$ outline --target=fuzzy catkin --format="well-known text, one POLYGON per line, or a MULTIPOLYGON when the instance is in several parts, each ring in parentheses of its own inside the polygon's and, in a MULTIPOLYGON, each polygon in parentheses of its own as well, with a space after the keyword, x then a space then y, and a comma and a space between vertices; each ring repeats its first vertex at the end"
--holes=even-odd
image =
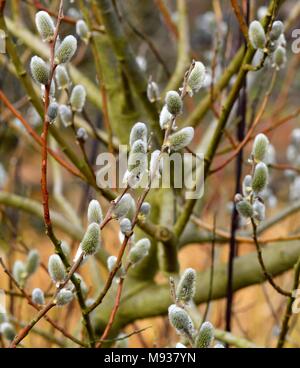
POLYGON ((186 127, 171 135, 168 140, 169 142, 169 146, 171 151, 176 151, 180 150, 189 145, 192 140, 193 140, 194 134, 194 128, 190 127, 186 127))
POLYGON ((86 96, 86 91, 83 85, 76 85, 72 90, 70 98, 70 103, 73 111, 77 112, 81 112, 85 104, 86 96))
POLYGON ((64 105, 60 105, 59 108, 59 115, 62 122, 65 127, 67 127, 71 125, 72 123, 72 112, 70 108, 68 106, 64 105))
POLYGON ((58 64, 62 64, 68 62, 72 58, 75 53, 77 49, 77 41, 75 37, 71 35, 67 36, 66 36, 57 49, 55 53, 55 63, 58 64))
POLYGON ((273 58, 275 66, 279 69, 285 65, 286 61, 286 50, 284 47, 280 46, 278 46, 275 51, 273 55, 273 58))
POLYGON ((93 222, 89 225, 85 234, 80 244, 82 250, 85 255, 91 255, 95 254, 100 247, 100 227, 98 223, 93 222))
POLYGON ((47 114, 47 118, 50 123, 51 123, 56 119, 58 112, 59 106, 57 102, 51 102, 48 107, 47 114))
POLYGON ((13 276, 18 283, 22 286, 23 286, 27 276, 27 273, 26 268, 23 262, 19 260, 16 260, 13 266, 13 276))
POLYGON ((137 139, 133 144, 130 151, 128 161, 128 168, 127 170, 129 174, 128 181, 129 184, 133 184, 132 186, 136 185, 142 178, 144 173, 147 171, 148 164, 147 151, 147 147, 144 141, 140 139, 137 139), (131 182, 130 178, 133 179, 131 182))
POLYGON ((89 204, 87 213, 88 223, 90 224, 94 222, 100 225, 103 220, 103 216, 102 209, 100 204, 97 200, 93 199, 94 200, 91 200, 89 204))
POLYGON ((252 151, 252 155, 256 163, 257 162, 264 161, 266 157, 268 150, 269 145, 269 141, 267 137, 262 133, 259 133, 255 138, 253 145, 252 151))
POLYGON ((246 175, 243 180, 242 187, 243 194, 244 196, 248 196, 251 193, 252 189, 252 176, 250 175, 246 175))
POLYGON ((160 96, 159 95, 159 88, 157 84, 153 81, 149 81, 147 87, 147 97, 150 102, 153 103, 158 100, 159 100, 160 96))
POLYGON ((63 306, 71 302, 73 298, 73 292, 69 290, 64 288, 60 290, 56 297, 56 302, 57 306, 63 306))
POLYGON ((120 229, 122 233, 123 234, 125 235, 130 233, 132 229, 132 225, 131 221, 127 218, 123 218, 120 222, 120 229))
POLYGON ((214 336, 214 329, 213 325, 209 322, 204 322, 201 326, 200 330, 197 337, 196 338, 196 347, 199 348, 208 348, 211 344, 213 340, 214 336))
POLYGON ((282 22, 282 21, 277 20, 279 21, 274 21, 273 25, 269 36, 270 36, 270 40, 274 42, 275 41, 277 41, 283 32, 284 30, 284 26, 282 22))
POLYGON ((186 311, 180 307, 179 307, 174 304, 173 303, 170 307, 169 305, 168 312, 169 320, 171 324, 176 330, 179 334, 184 335, 189 337, 192 336, 194 329, 193 323, 190 317, 186 311))
POLYGON ((65 279, 67 275, 65 267, 61 259, 58 254, 54 254, 49 257, 48 264, 48 271, 51 278, 53 282, 58 283, 63 282, 65 279))
POLYGON ((175 115, 176 115, 180 114, 182 110, 183 104, 182 100, 179 94, 175 91, 168 91, 166 95, 165 102, 168 110, 170 114, 175 115))
POLYGON ((189 76, 187 84, 188 83, 189 88, 192 93, 190 94, 197 93, 203 85, 205 78, 205 67, 203 63, 198 61, 196 61, 194 66, 189 76))
POLYGON ((167 129, 172 120, 172 116, 173 116, 168 110, 167 105, 164 105, 160 113, 159 118, 159 123, 162 130, 167 129))
POLYGON ((149 215, 151 210, 151 206, 150 203, 146 202, 143 202, 140 208, 140 213, 145 216, 148 216, 149 215))
POLYGON ((133 198, 129 193, 125 193, 120 200, 116 200, 117 202, 113 209, 113 214, 115 217, 116 218, 121 219, 127 215, 132 209, 135 209, 135 202, 133 198))
POLYGON ((148 255, 148 254, 151 244, 150 240, 146 238, 142 238, 144 239, 140 239, 137 243, 133 245, 129 252, 128 256, 128 260, 131 264, 135 265, 148 255))
POLYGON ((147 145, 147 134, 148 136, 147 128, 146 124, 145 124, 141 122, 137 122, 131 129, 129 141, 130 141, 130 146, 132 147, 136 141, 141 140, 144 144, 146 148, 147 145))
POLYGON ((37 29, 42 38, 42 40, 48 42, 52 41, 54 37, 55 29, 54 23, 50 15, 45 11, 40 11, 36 14, 35 19, 35 21, 37 29))
POLYGON ((8 322, 5 322, 0 325, 0 332, 8 341, 12 341, 14 338, 16 334, 16 332, 12 324, 8 322))
POLYGON ((88 138, 88 134, 85 128, 81 127, 77 130, 76 135, 76 137, 78 141, 85 142, 86 142, 88 138))
POLYGON ((262 162, 261 162, 257 164, 254 171, 252 183, 252 188, 253 190, 256 194, 262 191, 263 191, 267 184, 268 180, 268 169, 266 165, 262 162))
POLYGON ((79 37, 86 43, 88 43, 89 37, 90 37, 90 33, 87 25, 85 21, 80 19, 76 23, 76 32, 79 37))
POLYGON ((241 216, 245 218, 251 218, 253 215, 253 209, 249 201, 242 199, 236 203, 236 208, 238 212, 240 215, 241 216))
POLYGON ((249 39, 251 44, 254 49, 264 49, 266 42, 266 37, 264 29, 259 21, 255 20, 250 23, 249 30, 249 39))
POLYGON ((177 287, 176 290, 176 297, 177 299, 186 303, 190 302, 193 298, 195 294, 196 273, 194 269, 190 268, 189 268, 184 271, 184 272, 181 277, 177 287))
POLYGON ((70 82, 69 76, 65 67, 66 66, 60 65, 58 65, 55 71, 55 77, 58 88, 59 89, 68 89, 70 82))
POLYGON ((44 60, 37 56, 33 56, 30 63, 30 68, 33 79, 38 83, 45 85, 47 85, 49 80, 50 75, 50 71, 49 67, 45 62, 44 60))
POLYGON ((26 262, 26 271, 28 275, 31 275, 35 273, 38 268, 40 264, 40 257, 39 253, 36 249, 32 249, 28 254, 26 262))
POLYGON ((32 292, 32 298, 33 302, 39 305, 44 305, 45 303, 44 292, 39 288, 34 288, 32 292))

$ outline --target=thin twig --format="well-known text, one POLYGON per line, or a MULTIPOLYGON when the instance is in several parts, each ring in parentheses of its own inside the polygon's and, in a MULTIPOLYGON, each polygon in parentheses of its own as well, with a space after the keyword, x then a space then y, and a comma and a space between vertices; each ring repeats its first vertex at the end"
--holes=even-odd
POLYGON ((276 284, 273 280, 272 275, 269 274, 266 268, 263 260, 262 251, 261 247, 257 238, 257 226, 254 219, 251 218, 251 222, 253 231, 253 239, 256 246, 258 258, 261 267, 264 275, 266 279, 270 284, 279 294, 290 297, 291 296, 291 292, 283 290, 283 289, 276 284))

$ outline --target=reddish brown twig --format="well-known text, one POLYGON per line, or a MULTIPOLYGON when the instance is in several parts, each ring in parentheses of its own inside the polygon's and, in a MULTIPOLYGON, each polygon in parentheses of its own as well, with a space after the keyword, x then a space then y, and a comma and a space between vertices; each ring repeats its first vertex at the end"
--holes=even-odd
POLYGON ((54 61, 55 49, 56 42, 58 35, 60 23, 63 18, 63 0, 61 0, 60 3, 57 19, 57 23, 55 29, 53 39, 50 43, 50 77, 48 82, 45 87, 44 106, 44 118, 42 138, 43 142, 42 149, 42 164, 41 183, 43 203, 44 215, 44 220, 47 232, 49 227, 51 227, 51 223, 49 205, 49 198, 47 186, 47 156, 48 152, 47 147, 47 142, 49 126, 50 123, 47 114, 48 109, 50 101, 50 94, 51 84, 54 74, 57 65, 56 65, 54 61))
POLYGON ((248 27, 246 23, 240 7, 237 0, 231 0, 231 4, 237 19, 241 30, 244 36, 246 41, 248 42, 248 27))
MULTIPOLYGON (((19 284, 15 279, 12 274, 8 269, 2 259, 1 257, 0 259, 0 263, 4 271, 12 282, 20 292, 23 297, 29 302, 27 303, 39 312, 42 308, 35 303, 33 301, 31 297, 27 293, 19 284)), ((71 335, 61 327, 49 317, 46 314, 42 317, 51 325, 57 330, 63 334, 64 336, 80 346, 85 347, 87 346, 82 342, 73 336, 71 335)))
MULTIPOLYGON (((108 336, 111 329, 117 313, 118 309, 119 309, 122 292, 125 278, 125 275, 121 277, 120 278, 118 287, 115 301, 109 320, 107 325, 101 337, 100 341, 96 344, 96 348, 100 348, 102 346, 103 340, 105 340, 108 336)), ((130 268, 130 264, 128 264, 125 271, 127 274, 128 269, 130 268)))
POLYGON ((155 2, 162 15, 166 25, 170 32, 174 35, 177 40, 179 36, 179 35, 177 27, 174 23, 170 15, 169 11, 166 6, 162 0, 155 0, 155 2))
MULTIPOLYGON (((24 118, 15 108, 11 102, 8 99, 2 90, 0 90, 0 98, 7 107, 17 119, 21 121, 22 125, 24 126, 27 131, 38 144, 42 146, 43 142, 42 138, 34 131, 30 125, 24 118)), ((81 173, 77 170, 71 166, 65 161, 54 151, 51 148, 47 147, 47 150, 56 161, 60 164, 72 174, 83 179, 84 179, 81 173)))

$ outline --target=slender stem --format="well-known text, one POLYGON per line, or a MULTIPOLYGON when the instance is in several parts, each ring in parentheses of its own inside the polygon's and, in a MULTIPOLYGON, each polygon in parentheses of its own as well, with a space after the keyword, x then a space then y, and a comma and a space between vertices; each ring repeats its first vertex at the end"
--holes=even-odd
POLYGON ((96 348, 100 348, 102 346, 103 340, 105 340, 109 334, 116 316, 118 309, 119 309, 122 292, 126 274, 131 265, 130 263, 129 263, 125 271, 125 275, 120 277, 117 292, 115 301, 109 320, 107 325, 103 333, 99 342, 97 343, 96 348))
POLYGON ((292 310, 293 304, 296 299, 297 295, 293 294, 297 291, 299 283, 300 271, 300 257, 299 257, 297 262, 294 267, 294 275, 293 288, 290 296, 289 297, 286 307, 285 313, 282 322, 281 330, 279 336, 278 342, 277 344, 277 348, 283 348, 284 346, 289 329, 289 324, 292 313, 292 310))
POLYGON ((280 294, 286 296, 291 297, 291 293, 292 292, 286 291, 277 285, 273 280, 272 276, 267 270, 264 263, 262 254, 262 250, 259 242, 257 238, 257 226, 254 220, 254 219, 251 218, 251 222, 253 231, 253 239, 256 246, 258 258, 261 267, 264 275, 267 280, 274 289, 280 294))

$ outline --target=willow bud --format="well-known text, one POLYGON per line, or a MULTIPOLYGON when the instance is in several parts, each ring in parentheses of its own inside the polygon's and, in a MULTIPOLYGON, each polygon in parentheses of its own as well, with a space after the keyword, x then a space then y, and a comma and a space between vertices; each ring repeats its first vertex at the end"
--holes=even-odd
POLYGON ((48 264, 48 271, 51 278, 53 282, 58 283, 63 282, 67 276, 65 267, 61 259, 58 254, 54 254, 49 257, 48 264))
POLYGON ((148 82, 147 89, 147 97, 150 102, 153 103, 156 101, 158 101, 160 98, 159 88, 157 84, 153 81, 152 80, 148 82))
POLYGON ((63 306, 71 302, 73 298, 73 292, 69 290, 64 288, 60 290, 56 297, 56 302, 57 306, 63 306))
POLYGON ((16 335, 16 332, 12 324, 8 322, 5 322, 0 325, 0 331, 3 336, 9 341, 12 341, 16 335))
POLYGON ((117 261, 117 257, 115 256, 109 256, 107 259, 107 267, 109 272, 113 272, 111 271, 113 270, 115 266, 117 261))
POLYGON ((37 29, 42 38, 43 41, 49 42, 53 40, 54 39, 55 29, 54 23, 52 19, 49 14, 45 11, 40 11, 36 14, 35 19, 35 21, 37 29))
POLYGON ((137 122, 132 128, 130 134, 130 144, 131 148, 136 141, 141 140, 147 147, 147 136, 148 132, 147 131, 147 127, 144 123, 140 122, 137 122))
POLYGON ((100 228, 99 224, 95 223, 91 223, 88 227, 86 232, 80 244, 82 250, 85 255, 91 255, 95 254, 100 247, 100 228))
POLYGON ((132 229, 132 225, 131 221, 127 218, 123 218, 120 222, 120 229, 122 233, 122 234, 126 235, 130 233, 132 229))
POLYGON ((186 269, 181 277, 176 290, 176 296, 179 300, 184 302, 187 303, 191 301, 195 294, 195 290, 196 274, 195 270, 191 268, 187 268, 189 269, 186 269))
POLYGON ((33 56, 30 63, 30 68, 33 79, 38 83, 45 85, 47 85, 49 80, 50 74, 50 70, 48 65, 46 64, 44 60, 37 56, 33 56))
POLYGON ((252 151, 252 155, 256 163, 257 162, 264 161, 266 157, 268 150, 269 145, 269 141, 267 137, 262 133, 259 133, 255 138, 253 145, 252 151))
POLYGON ((132 187, 135 187, 142 179, 144 175, 147 171, 148 166, 147 147, 145 143, 140 139, 135 141, 132 146, 129 154, 127 171, 125 174, 124 180, 132 187))
POLYGON ((100 225, 103 220, 103 216, 102 209, 99 202, 97 200, 93 199, 94 200, 91 200, 89 204, 87 214, 88 222, 89 224, 93 223, 96 223, 100 225))
POLYGON ((194 136, 194 128, 190 127, 186 127, 171 135, 168 140, 169 142, 169 146, 171 151, 176 151, 180 150, 189 145, 192 140, 194 136))
POLYGON ((27 273, 26 268, 23 262, 18 260, 14 263, 13 268, 13 276, 16 281, 22 286, 23 286, 28 274, 27 273))
POLYGON ((140 239, 137 243, 133 245, 129 252, 128 256, 128 260, 131 264, 135 265, 136 264, 146 257, 148 254, 151 244, 150 240, 146 238, 142 238, 144 239, 140 239))
POLYGON ((258 199, 256 199, 253 204, 254 218, 258 221, 260 222, 264 220, 265 218, 265 207, 264 203, 263 203, 258 199))
POLYGON ((279 69, 283 67, 285 65, 286 61, 286 50, 284 47, 280 46, 278 46, 274 52, 273 54, 273 58, 275 66, 279 69))
POLYGON ((90 37, 90 33, 87 25, 85 21, 83 20, 78 20, 76 23, 76 32, 79 37, 86 43, 88 43, 90 37))
POLYGON ((243 195, 246 196, 247 196, 251 193, 252 189, 252 176, 250 175, 246 175, 244 178, 242 186, 243 195))
POLYGON ((116 218, 121 219, 125 217, 128 213, 132 211, 132 209, 135 209, 135 202, 133 198, 129 193, 125 193, 120 200, 116 200, 117 202, 113 209, 113 214, 115 217, 116 218))
POLYGON ((35 249, 29 251, 26 262, 26 271, 28 275, 31 275, 35 273, 38 268, 40 264, 40 257, 39 252, 35 249))
POLYGON ((176 330, 179 334, 184 335, 189 337, 193 335, 194 329, 193 323, 190 317, 186 311, 180 307, 179 307, 174 304, 169 306, 168 310, 168 314, 169 320, 171 324, 176 330))
POLYGON ((50 102, 47 112, 47 118, 50 123, 51 123, 56 119, 58 112, 59 107, 58 103, 54 102, 52 102, 51 104, 50 102))
POLYGON ((205 67, 202 62, 197 61, 194 66, 188 78, 187 84, 191 95, 193 95, 193 93, 197 93, 203 85, 205 78, 205 67))
POLYGON ((88 137, 88 134, 85 128, 81 127, 77 130, 76 135, 77 140, 83 142, 83 143, 87 141, 88 137))
POLYGON ((196 339, 196 347, 199 348, 208 348, 211 344, 213 340, 214 336, 214 329, 213 325, 209 322, 204 322, 201 326, 199 333, 196 339))
POLYGON ((159 118, 159 123, 162 130, 167 129, 169 125, 170 124, 172 119, 172 115, 168 110, 168 109, 167 105, 164 105, 160 113, 159 118))
POLYGON ((248 201, 244 199, 238 201, 235 199, 236 204, 236 208, 238 212, 240 215, 241 216, 245 218, 251 218, 253 215, 253 210, 252 206, 249 201, 248 201))
POLYGON ((60 105, 59 108, 59 115, 61 120, 65 127, 72 125, 72 112, 70 108, 68 106, 64 105, 60 105))
POLYGON ((148 216, 149 215, 151 210, 151 206, 150 203, 146 202, 143 202, 140 208, 140 213, 145 216, 148 216))
POLYGON ((57 49, 55 53, 55 62, 56 64, 60 64, 68 62, 72 58, 75 53, 77 49, 77 41, 75 37, 71 35, 67 36, 67 38, 66 36, 57 49))
POLYGON ((165 102, 167 106, 167 108, 170 114, 175 115, 177 115, 181 113, 183 107, 183 103, 181 98, 179 94, 175 91, 168 91, 166 95, 165 102))
POLYGON ((45 303, 44 292, 39 288, 35 288, 32 292, 32 298, 33 302, 39 305, 44 305, 45 303))
POLYGON ((257 164, 254 171, 252 183, 252 188, 255 193, 258 193, 262 191, 266 187, 268 180, 268 169, 266 165, 262 162, 261 162, 257 164))
POLYGON ((249 39, 253 48, 256 49, 264 49, 266 42, 266 37, 264 29, 259 21, 255 20, 250 23, 249 30, 249 39))
POLYGON ((70 84, 70 81, 69 76, 66 69, 63 65, 58 65, 55 71, 55 76, 58 88, 59 89, 68 89, 70 84))
POLYGON ((81 112, 85 104, 86 96, 86 91, 83 85, 76 85, 72 90, 71 96, 70 99, 70 103, 73 111, 81 112))
POLYGON ((270 34, 270 40, 273 41, 273 42, 278 40, 281 35, 284 31, 284 26, 282 22, 283 21, 275 21, 272 26, 272 28, 270 34))

